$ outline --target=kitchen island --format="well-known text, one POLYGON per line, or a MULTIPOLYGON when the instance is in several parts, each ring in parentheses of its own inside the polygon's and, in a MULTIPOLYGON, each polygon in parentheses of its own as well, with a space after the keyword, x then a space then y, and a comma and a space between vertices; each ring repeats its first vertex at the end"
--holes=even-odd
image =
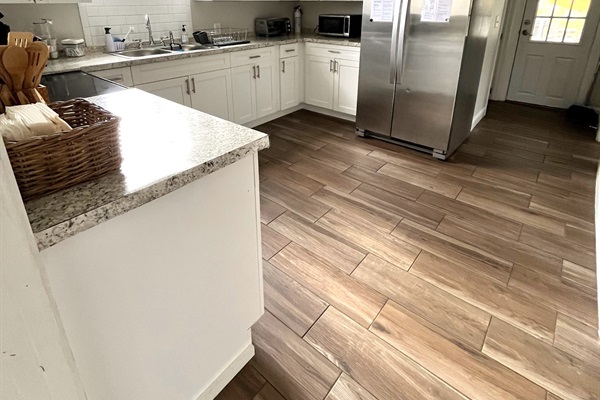
POLYGON ((270 144, 267 135, 171 102, 135 89, 87 99, 121 117, 120 140, 123 162, 119 172, 26 202, 25 206, 43 263, 88 399, 156 400, 161 399, 212 399, 254 354, 249 329, 263 312, 257 152, 270 144))

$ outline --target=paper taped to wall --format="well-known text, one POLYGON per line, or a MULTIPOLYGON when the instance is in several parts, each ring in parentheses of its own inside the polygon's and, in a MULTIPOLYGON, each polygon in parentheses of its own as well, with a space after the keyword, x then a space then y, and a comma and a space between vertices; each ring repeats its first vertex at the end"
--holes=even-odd
POLYGON ((373 0, 371 7, 371 22, 393 22, 394 0, 373 0))
POLYGON ((452 0, 424 0, 422 9, 421 14, 421 22, 449 22, 451 13, 452 4, 452 0))

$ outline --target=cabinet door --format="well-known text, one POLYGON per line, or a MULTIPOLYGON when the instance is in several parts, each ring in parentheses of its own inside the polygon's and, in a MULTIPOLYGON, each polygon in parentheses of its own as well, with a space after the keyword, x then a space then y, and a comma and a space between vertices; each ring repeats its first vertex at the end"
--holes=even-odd
POLYGON ((273 62, 266 62, 255 65, 257 69, 256 86, 256 118, 260 118, 272 114, 280 109, 279 96, 279 75, 273 62))
POLYGON ((247 123, 256 119, 255 104, 255 90, 256 86, 255 69, 253 65, 246 65, 244 66, 236 67, 231 69, 233 96, 233 105, 234 117, 233 121, 239 124, 247 123))
POLYGON ((111 69, 92 72, 90 74, 98 77, 106 79, 111 81, 131 88, 134 84, 130 67, 123 67, 121 68, 117 68, 111 69))
POLYGON ((356 115, 357 95, 358 89, 359 65, 359 61, 341 60, 335 60, 335 69, 333 110, 353 115, 356 115))
POLYGON ((198 74, 191 76, 191 82, 192 90, 191 99, 193 108, 205 112, 214 116, 229 120, 233 120, 233 102, 231 78, 231 71, 228 69, 223 70, 198 74))
POLYGON ((191 106, 190 87, 190 82, 188 77, 177 78, 144 84, 136 86, 137 88, 156 95, 165 99, 187 106, 191 106))
POLYGON ((299 60, 297 56, 286 58, 287 59, 280 60, 280 82, 281 104, 281 109, 284 110, 298 105, 300 101, 300 75, 299 60))
POLYGON ((333 60, 327 57, 313 56, 306 57, 306 66, 305 70, 306 75, 305 84, 305 103, 329 109, 333 109, 333 91, 334 87, 333 60))

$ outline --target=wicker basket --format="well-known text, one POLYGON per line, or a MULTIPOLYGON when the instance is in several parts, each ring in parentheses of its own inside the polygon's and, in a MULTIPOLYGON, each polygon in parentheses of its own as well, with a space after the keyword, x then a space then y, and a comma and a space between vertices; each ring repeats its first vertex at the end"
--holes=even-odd
POLYGON ((118 130, 119 118, 100 107, 83 99, 79 98, 67 101, 51 103, 49 107, 59 114, 74 130, 47 136, 40 136, 18 141, 4 140, 9 157, 22 197, 26 200, 61 190, 67 187, 88 181, 120 168, 121 160, 118 130))

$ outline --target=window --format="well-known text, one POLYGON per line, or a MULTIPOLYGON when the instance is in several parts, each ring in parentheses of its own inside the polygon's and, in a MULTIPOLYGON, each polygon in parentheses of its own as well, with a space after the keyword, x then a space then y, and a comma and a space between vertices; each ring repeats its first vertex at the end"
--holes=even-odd
POLYGON ((591 0, 539 0, 534 21, 532 34, 530 40, 536 42, 563 43, 576 44, 580 41, 591 0))

